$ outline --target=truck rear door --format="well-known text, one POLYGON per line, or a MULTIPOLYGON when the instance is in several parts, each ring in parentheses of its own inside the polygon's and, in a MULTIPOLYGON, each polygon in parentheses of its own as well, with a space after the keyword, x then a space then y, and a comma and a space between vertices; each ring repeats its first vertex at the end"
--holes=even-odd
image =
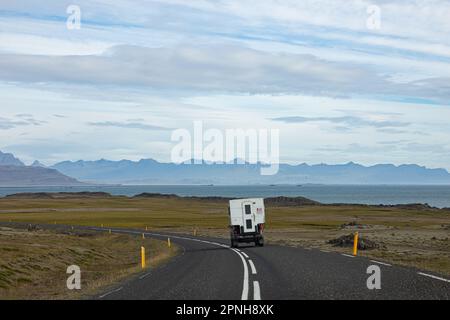
POLYGON ((243 202, 242 204, 242 208, 244 227, 244 232, 247 233, 255 232, 255 216, 254 207, 252 202, 243 202))

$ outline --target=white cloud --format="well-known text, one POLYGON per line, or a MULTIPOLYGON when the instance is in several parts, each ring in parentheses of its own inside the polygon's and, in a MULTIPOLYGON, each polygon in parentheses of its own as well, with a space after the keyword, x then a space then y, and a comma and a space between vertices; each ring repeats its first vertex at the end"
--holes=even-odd
POLYGON ((172 130, 172 129, 155 125, 139 122, 141 121, 128 121, 124 122, 108 121, 104 121, 102 122, 89 122, 88 124, 92 126, 103 127, 112 127, 130 129, 138 129, 142 130, 159 131, 168 131, 172 130))
POLYGON ((0 55, 0 80, 24 83, 60 83, 97 86, 106 86, 110 85, 146 88, 163 91, 243 93, 260 94, 301 94, 335 96, 368 95, 383 95, 416 98, 426 98, 438 101, 447 101, 450 97, 449 78, 441 78, 425 79, 404 84, 393 82, 363 65, 322 60, 310 55, 300 54, 276 54, 234 46, 183 46, 172 48, 149 48, 130 46, 115 46, 101 55, 65 56, 21 55, 6 54, 0 55))
POLYGON ((92 41, 71 41, 66 39, 50 38, 41 36, 22 34, 8 33, 4 32, 0 34, 0 52, 7 53, 42 55, 55 56, 68 55, 88 55, 99 54, 103 52, 112 45, 110 44, 112 43, 92 41))
POLYGON ((278 121, 290 124, 299 124, 313 122, 327 122, 339 125, 348 130, 355 128, 363 127, 386 128, 391 128, 406 127, 410 125, 410 123, 390 120, 377 120, 367 119, 360 117, 351 116, 329 117, 313 117, 293 116, 284 117, 274 118, 271 120, 278 121))
POLYGON ((240 17, 249 24, 266 24, 270 22, 282 24, 292 28, 298 25, 307 25, 359 32, 367 32, 366 23, 368 17, 367 8, 375 4, 380 6, 382 15, 382 27, 378 34, 389 36, 404 37, 449 43, 448 34, 450 30, 450 22, 448 18, 450 11, 450 3, 445 0, 400 0, 396 1, 374 0, 285 0, 281 1, 273 0, 267 0, 262 2, 258 0, 236 0, 232 1, 220 0, 187 2, 182 0, 164 0, 159 3, 170 3, 194 8, 201 11, 221 13, 225 15, 240 17))

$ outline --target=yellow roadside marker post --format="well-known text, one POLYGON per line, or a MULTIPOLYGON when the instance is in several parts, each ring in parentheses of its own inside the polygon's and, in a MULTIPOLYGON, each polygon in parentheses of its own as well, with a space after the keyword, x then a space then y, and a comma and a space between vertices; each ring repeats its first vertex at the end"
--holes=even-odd
POLYGON ((146 248, 142 246, 141 249, 141 265, 142 269, 145 269, 146 267, 145 249, 146 248))
POLYGON ((101 224, 101 228, 105 227, 103 226, 105 225, 101 224))
POLYGON ((194 236, 197 236, 197 230, 198 229, 194 228, 194 236))
POLYGON ((142 239, 145 239, 145 233, 142 233, 142 239))
POLYGON ((357 231, 354 235, 354 239, 353 254, 355 256, 357 256, 358 248, 358 244, 359 234, 357 231))
POLYGON ((148 231, 148 227, 146 225, 145 230, 148 231))
POLYGON ((113 233, 112 232, 111 228, 110 230, 109 228, 109 234, 113 233))
POLYGON ((168 240, 168 247, 171 248, 171 241, 169 237, 168 240))

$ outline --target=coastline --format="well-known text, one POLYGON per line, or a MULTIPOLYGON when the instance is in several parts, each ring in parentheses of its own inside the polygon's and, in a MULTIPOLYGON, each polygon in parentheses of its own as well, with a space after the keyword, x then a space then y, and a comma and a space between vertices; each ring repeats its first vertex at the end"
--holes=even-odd
POLYGON ((406 186, 398 185, 327 185, 307 184, 302 186, 286 185, 238 185, 234 186, 216 185, 117 185, 56 186, 24 187, 0 187, 0 197, 18 193, 46 193, 69 192, 104 192, 116 195, 131 197, 144 193, 156 194, 175 195, 182 197, 206 197, 241 198, 261 197, 266 198, 283 196, 291 198, 302 197, 318 202, 331 205, 338 204, 370 205, 385 206, 413 204, 423 204, 431 207, 442 208, 450 207, 450 186, 440 185, 410 185, 406 186))

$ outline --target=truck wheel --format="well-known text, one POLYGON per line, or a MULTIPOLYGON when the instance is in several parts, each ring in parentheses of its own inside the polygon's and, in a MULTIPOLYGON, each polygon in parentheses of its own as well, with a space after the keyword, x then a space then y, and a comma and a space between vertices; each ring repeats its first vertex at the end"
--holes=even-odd
POLYGON ((259 238, 257 242, 257 246, 262 247, 264 246, 264 238, 260 237, 262 238, 259 238))

